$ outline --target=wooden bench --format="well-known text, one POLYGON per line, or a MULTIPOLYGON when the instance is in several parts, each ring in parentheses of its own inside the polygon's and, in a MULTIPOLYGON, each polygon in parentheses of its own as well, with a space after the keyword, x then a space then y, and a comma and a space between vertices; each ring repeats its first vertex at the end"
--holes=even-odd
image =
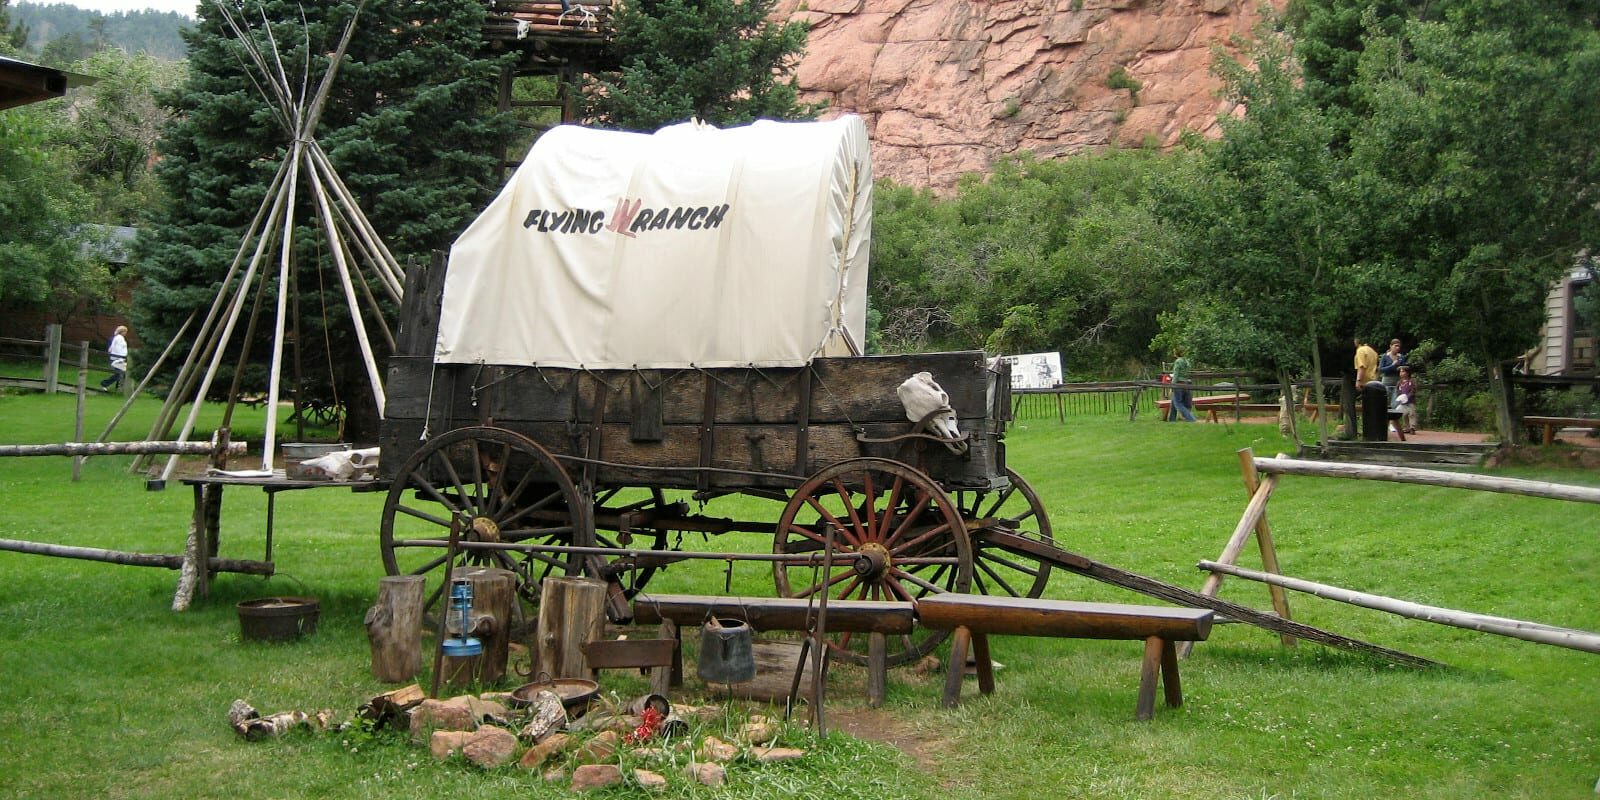
POLYGON ((1205 410, 1210 422, 1219 423, 1219 413, 1226 414, 1237 408, 1241 413, 1260 412, 1270 412, 1275 414, 1281 409, 1278 404, 1241 403, 1236 407, 1232 405, 1220 406, 1208 406, 1205 410))
POLYGON ((1568 427, 1587 428, 1592 431, 1600 430, 1600 418, 1547 416, 1527 415, 1522 418, 1524 423, 1533 431, 1542 431, 1540 438, 1541 444, 1548 445, 1553 443, 1556 433, 1559 429, 1568 427))
MULTIPOLYGON (((797 598, 641 594, 634 599, 634 620, 639 624, 662 624, 662 637, 681 643, 681 625, 698 626, 713 616, 743 620, 757 632, 766 630, 810 631, 818 611, 815 601, 797 598)), ((828 600, 825 633, 863 633, 869 636, 867 693, 871 707, 881 706, 886 695, 887 675, 887 635, 910 635, 915 629, 914 604, 906 601, 828 600)), ((677 647, 672 668, 672 685, 679 685, 682 673, 681 647, 677 647)))
MULTIPOLYGON (((1243 403, 1249 398, 1241 393, 1236 395, 1212 395, 1191 398, 1191 405, 1193 410, 1198 411, 1204 409, 1211 411, 1211 422, 1217 421, 1213 408, 1217 406, 1223 406, 1230 409, 1236 398, 1239 402, 1243 403)), ((1161 399, 1156 402, 1156 406, 1162 413, 1163 419, 1167 416, 1166 412, 1171 408, 1171 399, 1161 399)))
POLYGON ((917 623, 929 628, 954 631, 943 702, 946 707, 958 706, 969 641, 973 650, 980 692, 988 695, 995 688, 987 638, 989 634, 1078 638, 1143 640, 1145 644, 1135 718, 1143 722, 1153 717, 1158 669, 1168 707, 1178 707, 1183 702, 1174 642, 1206 640, 1215 615, 1211 610, 948 593, 930 596, 916 601, 917 623))

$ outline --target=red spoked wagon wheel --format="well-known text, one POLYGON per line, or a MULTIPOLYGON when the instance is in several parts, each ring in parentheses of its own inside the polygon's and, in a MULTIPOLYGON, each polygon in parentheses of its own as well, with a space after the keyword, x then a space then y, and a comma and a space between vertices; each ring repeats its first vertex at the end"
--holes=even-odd
MULTIPOLYGON (((961 516, 943 489, 925 474, 903 463, 879 458, 859 458, 840 462, 823 469, 795 490, 782 513, 775 536, 775 554, 822 553, 831 529, 834 564, 825 576, 821 564, 774 564, 774 575, 778 593, 783 597, 814 598, 825 590, 831 600, 908 601, 933 593, 969 591, 973 577, 972 549, 961 516)), ((947 633, 927 631, 891 639, 888 650, 889 666, 911 663, 932 651, 947 633)), ((865 664, 868 635, 843 633, 829 636, 834 656, 865 664)))
MULTIPOLYGON (((385 502, 380 531, 382 558, 388 574, 443 575, 451 524, 457 522, 462 542, 494 542, 551 545, 591 545, 594 539, 585 504, 561 464, 535 441, 513 431, 491 427, 469 427, 450 431, 424 443, 399 469, 385 502)), ((462 549, 457 556, 455 568, 478 566, 505 568, 518 574, 518 593, 530 602, 538 602, 539 582, 551 574, 581 574, 583 560, 574 554, 462 549)), ((442 584, 432 589, 427 603, 431 609, 440 595, 442 584)))
POLYGON ((1052 546, 1054 542, 1050 520, 1038 496, 1030 485, 1011 469, 1006 468, 1008 487, 995 490, 960 490, 955 493, 955 502, 970 531, 975 560, 974 589, 976 593, 1034 597, 1041 597, 1050 575, 1051 565, 1014 548, 1005 547, 1004 537, 1015 536, 1052 546))

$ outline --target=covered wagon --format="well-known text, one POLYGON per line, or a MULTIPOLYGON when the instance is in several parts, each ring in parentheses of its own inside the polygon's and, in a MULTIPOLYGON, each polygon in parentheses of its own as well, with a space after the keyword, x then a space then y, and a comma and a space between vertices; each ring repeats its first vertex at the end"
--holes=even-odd
MULTIPOLYGON (((680 532, 755 534, 769 540, 775 590, 782 596, 904 601, 935 591, 972 591, 1038 595, 1049 566, 985 546, 984 531, 1051 535, 1036 496, 1005 466, 1003 434, 1010 407, 1005 367, 977 352, 863 356, 872 187, 866 131, 858 117, 811 123, 761 122, 729 130, 685 123, 648 135, 559 126, 540 138, 508 185, 456 241, 447 259, 411 271, 390 375, 380 472, 391 484, 381 527, 383 560, 390 574, 431 572, 445 565, 443 545, 453 529, 461 540, 461 560, 513 569, 529 595, 546 574, 587 574, 611 581, 615 595, 632 596, 662 567, 683 556, 680 532), (758 499, 766 512, 735 520, 690 511, 729 494, 758 499), (921 411, 902 401, 903 385, 931 380, 948 396, 921 411), (829 548, 835 568, 823 575, 815 558, 829 548)), ((903 661, 925 653, 934 640, 907 638, 892 658, 903 661)))

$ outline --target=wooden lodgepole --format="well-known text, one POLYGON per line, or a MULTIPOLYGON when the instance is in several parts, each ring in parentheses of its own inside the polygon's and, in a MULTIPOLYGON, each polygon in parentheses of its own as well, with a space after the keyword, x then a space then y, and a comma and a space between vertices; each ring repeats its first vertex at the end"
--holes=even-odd
POLYGON ((1254 459, 1255 469, 1263 473, 1301 475, 1387 481, 1393 482, 1470 489, 1600 504, 1600 488, 1418 468, 1316 461, 1278 457, 1273 459, 1254 459))
POLYGON ((1197 567, 1215 574, 1223 573, 1242 578, 1276 585, 1324 598, 1420 620, 1600 654, 1600 634, 1584 631, 1425 605, 1290 577, 1272 574, 1209 561, 1200 561, 1197 567))
MULTIPOLYGON (((256 242, 257 252, 267 244, 266 237, 258 236, 263 230, 263 221, 271 214, 276 215, 281 209, 281 202, 263 203, 247 229, 228 271, 222 279, 218 293, 204 318, 193 345, 181 365, 146 439, 156 439, 169 434, 183 404, 200 378, 199 363, 208 360, 223 333, 215 325, 221 321, 229 294, 228 289, 249 251, 252 242, 256 242)), ((279 188, 287 172, 286 165, 281 165, 267 191, 267 196, 281 198, 279 188)), ((129 472, 136 472, 148 466, 150 460, 142 457, 130 463, 129 472)), ((174 336, 174 342, 182 338, 181 333, 174 336)), ((275 223, 267 221, 268 228, 275 223)))
MULTIPOLYGON (((184 556, 178 555, 136 553, 95 548, 51 544, 5 539, 0 539, 0 550, 125 565, 179 569, 183 566, 184 556)), ((216 558, 207 560, 212 571, 271 576, 274 572, 274 565, 269 562, 216 558)))
MULTIPOLYGON (((1281 574, 1270 524, 1264 512, 1254 528, 1264 570, 1269 573, 1281 574)), ((1247 494, 1253 496, 1259 487, 1259 477, 1254 468, 1254 458, 1252 448, 1243 448, 1237 451, 1243 481, 1247 494)), ((1269 585, 1269 592, 1274 610, 1283 620, 1291 617, 1287 596, 1282 587, 1269 585)), ((1285 646, 1294 647, 1298 639, 1287 633, 1280 632, 1280 639, 1285 646)))
MULTIPOLYGON (((0 457, 39 456, 79 456, 145 454, 173 454, 208 455, 214 452, 216 445, 211 442, 143 441, 139 442, 70 442, 58 444, 24 445, 0 445, 0 457)), ((232 442, 225 448, 229 454, 236 455, 244 453, 246 449, 246 442, 232 442)))
MULTIPOLYGON (((1245 511, 1218 558, 1219 562, 1226 564, 1234 563, 1258 525, 1264 518, 1267 503, 1277 484, 1277 476, 1271 475, 1262 480, 1250 499, 1245 511)), ((1200 591, 1201 595, 1215 598, 1222 582, 1221 574, 1213 573, 1207 577, 1200 591)), ((1193 641, 1182 641, 1177 644, 1177 655, 1181 658, 1186 658, 1193 647, 1193 641)))

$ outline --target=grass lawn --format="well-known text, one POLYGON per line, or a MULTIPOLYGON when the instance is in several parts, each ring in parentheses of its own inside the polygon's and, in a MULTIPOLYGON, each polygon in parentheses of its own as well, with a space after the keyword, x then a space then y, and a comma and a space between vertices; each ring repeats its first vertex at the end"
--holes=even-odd
MULTIPOLYGON (((674 772, 669 796, 719 798, 1330 798, 1593 797, 1600 774, 1600 660, 1594 655, 1415 621, 1294 594, 1293 615, 1307 623, 1443 662, 1445 669, 1417 671, 1316 646, 1283 649, 1274 635, 1242 625, 1219 626, 1182 666, 1186 705, 1142 724, 1132 721, 1141 647, 1135 642, 996 639, 998 692, 982 698, 970 684, 958 710, 939 708, 943 675, 894 670, 883 715, 865 715, 861 671, 837 666, 829 695, 829 719, 873 718, 911 751, 837 732, 820 741, 797 727, 783 741, 809 748, 802 761, 730 770, 731 783, 715 790, 688 784, 674 772)), ((0 552, 0 798, 250 798, 563 797, 567 789, 516 767, 488 773, 456 762, 440 764, 396 738, 328 734, 246 744, 229 730, 223 715, 237 696, 267 711, 330 708, 345 716, 384 686, 371 679, 362 618, 382 573, 376 532, 383 497, 332 490, 282 494, 277 502, 276 577, 221 576, 211 596, 181 615, 168 611, 177 572, 0 552), (235 602, 270 594, 311 594, 322 600, 320 630, 288 646, 240 642, 235 602)), ((1423 603, 1599 631, 1600 506, 1439 488, 1285 476, 1268 508, 1284 572, 1295 576, 1423 603)), ((1216 557, 1245 505, 1235 451, 1245 446, 1269 456, 1288 447, 1271 426, 1178 425, 1103 416, 1020 423, 1007 438, 1009 464, 1033 484, 1050 511, 1058 542, 1071 550, 1153 577, 1197 588, 1203 579, 1194 562, 1216 557)), ((149 493, 120 458, 92 458, 75 484, 66 458, 0 458, 0 537, 167 554, 181 551, 192 500, 184 487, 149 493)), ((73 398, 0 394, 0 443, 57 442, 72 438, 73 398)), ((235 488, 225 495, 222 556, 260 557, 265 495, 235 488)), ((653 580, 651 590, 714 593, 721 588, 720 563, 671 569, 653 580)), ((1049 596, 1140 603, 1141 595, 1062 573, 1050 580, 1049 596)), ((1523 467, 1497 474, 1600 486, 1600 473, 1523 467)), ((1224 597, 1268 608, 1266 588, 1230 578, 1224 597)), ((141 437, 158 404, 141 400, 116 439, 141 437)), ((87 403, 91 437, 115 411, 121 398, 94 396, 87 403)), ((734 591, 770 593, 770 578, 741 565, 734 591)), ((607 672, 603 687, 628 697, 644 686, 636 677, 607 672)), ((259 421, 236 425, 247 440, 259 442, 259 421)), ((640 796, 626 787, 601 796, 640 796)), ((734 516, 713 502, 707 513, 734 516)), ((1240 563, 1260 564, 1250 549, 1240 563)))

